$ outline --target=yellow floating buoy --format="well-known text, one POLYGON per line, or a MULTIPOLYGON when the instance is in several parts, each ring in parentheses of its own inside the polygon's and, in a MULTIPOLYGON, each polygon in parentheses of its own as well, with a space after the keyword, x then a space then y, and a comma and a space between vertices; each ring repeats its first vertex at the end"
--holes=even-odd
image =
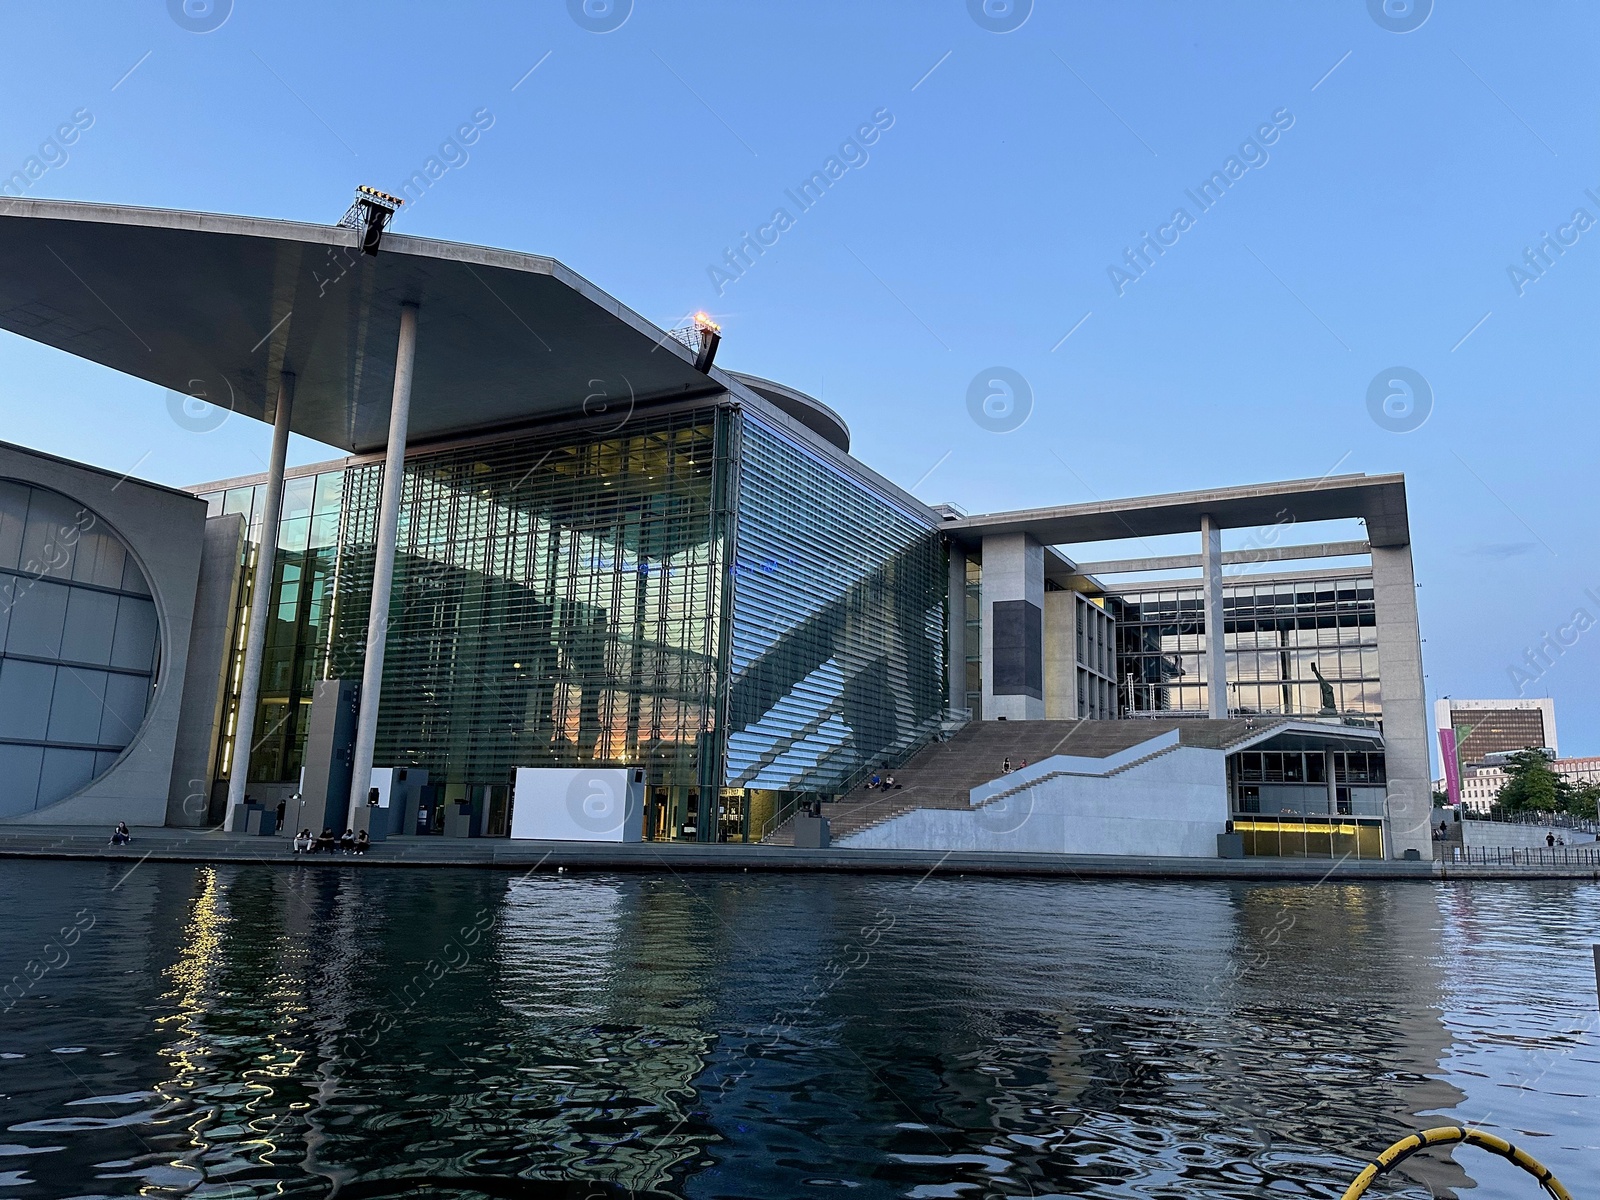
POLYGON ((1546 1167, 1524 1151, 1502 1139, 1475 1129, 1455 1126, 1428 1129, 1409 1136, 1395 1143, 1383 1152, 1359 1174, 1342 1196, 1341 1200, 1355 1200, 1363 1195, 1374 1179, 1386 1173, 1416 1152, 1430 1146, 1461 1144, 1475 1145, 1512 1162, 1536 1178, 1546 1191, 1557 1200, 1572 1200, 1571 1195, 1546 1167))

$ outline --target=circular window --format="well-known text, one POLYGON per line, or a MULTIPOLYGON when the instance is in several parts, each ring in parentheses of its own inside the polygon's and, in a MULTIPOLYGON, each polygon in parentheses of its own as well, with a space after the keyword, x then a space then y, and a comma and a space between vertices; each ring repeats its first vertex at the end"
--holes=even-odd
POLYGON ((32 811, 69 796, 109 769, 138 733, 151 697, 158 666, 159 630, 149 582, 117 533, 97 514, 59 493, 17 481, 0 480, 0 817, 32 811))

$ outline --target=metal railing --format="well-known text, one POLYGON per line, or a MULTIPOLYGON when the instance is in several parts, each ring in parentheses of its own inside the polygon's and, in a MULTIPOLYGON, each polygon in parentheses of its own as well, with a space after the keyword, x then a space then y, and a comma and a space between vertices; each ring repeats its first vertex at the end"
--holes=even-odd
POLYGON ((1593 834, 1600 834, 1600 821, 1578 817, 1565 813, 1516 812, 1510 813, 1499 811, 1481 812, 1466 810, 1463 805, 1462 820, 1489 822, 1510 825, 1533 826, 1567 829, 1593 834))
POLYGON ((1459 846, 1436 843, 1440 858, 1447 864, 1517 867, 1563 866, 1600 868, 1600 848, 1590 846, 1578 847, 1566 847, 1508 848, 1459 846))

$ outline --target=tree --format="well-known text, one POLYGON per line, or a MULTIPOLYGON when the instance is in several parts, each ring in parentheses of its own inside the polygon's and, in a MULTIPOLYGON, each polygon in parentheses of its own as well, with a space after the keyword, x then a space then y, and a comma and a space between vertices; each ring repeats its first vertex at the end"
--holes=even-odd
POLYGON ((1432 804, 1433 808, 1438 809, 1449 807, 1450 803, 1449 795, 1446 791, 1432 790, 1432 804))
POLYGON ((1571 799, 1572 786, 1553 770, 1546 755, 1540 749, 1521 750, 1511 755, 1505 766, 1507 778, 1497 797, 1497 804, 1508 813, 1565 811, 1571 799))
POLYGON ((1590 820, 1600 819, 1600 784, 1589 783, 1580 785, 1571 785, 1567 811, 1577 817, 1590 820))

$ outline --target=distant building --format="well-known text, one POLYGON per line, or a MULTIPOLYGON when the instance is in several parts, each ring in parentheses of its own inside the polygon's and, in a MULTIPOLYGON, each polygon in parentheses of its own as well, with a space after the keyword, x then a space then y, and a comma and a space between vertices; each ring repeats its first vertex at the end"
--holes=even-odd
POLYGON ((1452 804, 1466 801, 1466 777, 1477 767, 1494 762, 1494 756, 1526 749, 1545 748, 1553 759, 1558 751, 1553 699, 1458 700, 1446 697, 1435 701, 1435 718, 1444 784, 1452 804))
POLYGON ((1436 725, 1440 731, 1453 730, 1458 760, 1463 765, 1486 762, 1491 754, 1534 748, 1558 749, 1553 699, 1460 700, 1442 697, 1435 704, 1436 725))
POLYGON ((1507 778, 1504 768, 1500 766, 1480 766, 1466 768, 1462 773, 1460 785, 1460 802, 1463 807, 1475 812, 1488 812, 1494 804, 1507 778))
MULTIPOLYGON (((1504 766, 1512 751, 1493 754, 1487 763, 1464 767, 1461 778, 1460 799, 1462 805, 1472 811, 1487 812, 1498 799, 1500 792, 1509 776, 1504 766)), ((1551 768, 1575 787, 1600 783, 1600 757, 1565 758, 1551 761, 1551 768)))
POLYGON ((1581 786, 1600 783, 1600 757, 1578 757, 1580 758, 1557 759, 1553 764, 1554 769, 1575 786, 1581 786))

